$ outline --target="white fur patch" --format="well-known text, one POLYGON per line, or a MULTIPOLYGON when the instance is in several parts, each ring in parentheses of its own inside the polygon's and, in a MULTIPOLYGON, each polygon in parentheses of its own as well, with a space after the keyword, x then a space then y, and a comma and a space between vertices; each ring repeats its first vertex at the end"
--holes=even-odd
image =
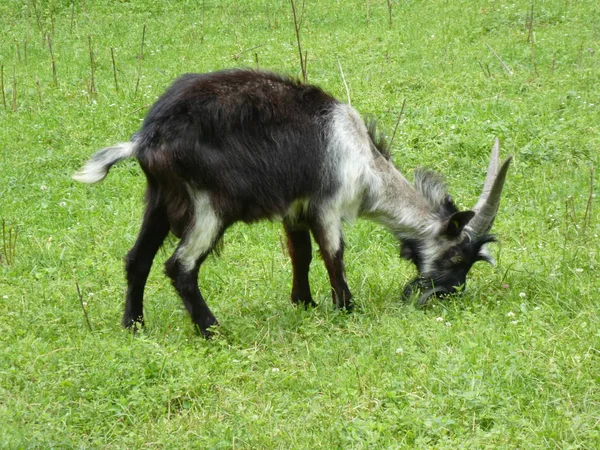
POLYGON ((373 153, 371 141, 366 127, 356 111, 347 105, 340 105, 332 112, 329 134, 327 171, 342 184, 328 205, 331 210, 336 211, 343 220, 354 220, 359 214, 363 214, 389 227, 399 237, 436 236, 442 225, 431 209, 431 205, 421 193, 416 191, 391 162, 373 153))
POLYGON ((332 201, 330 207, 341 215, 337 216, 347 220, 354 220, 358 215, 367 192, 378 190, 380 182, 377 177, 373 174, 371 142, 366 128, 363 121, 355 110, 347 105, 339 105, 332 113, 329 134, 327 171, 340 181, 341 185, 332 201))
POLYGON ((319 222, 321 225, 323 233, 322 237, 324 241, 320 243, 322 252, 324 251, 331 255, 335 255, 340 249, 342 234, 342 224, 341 224, 339 211, 327 207, 319 217, 319 222))
POLYGON ((192 270, 200 257, 210 251, 213 247, 221 229, 222 223, 211 204, 209 195, 205 192, 195 191, 191 193, 194 207, 194 221, 193 228, 187 232, 184 241, 178 250, 177 257, 187 270, 192 270))
POLYGON ((83 168, 71 177, 77 181, 90 184, 98 182, 105 178, 111 166, 121 160, 131 157, 135 151, 135 144, 132 142, 125 142, 98 151, 87 161, 83 168))
POLYGON ((291 224, 295 224, 301 216, 307 212, 309 203, 309 199, 300 199, 293 202, 289 207, 284 216, 285 221, 291 224))

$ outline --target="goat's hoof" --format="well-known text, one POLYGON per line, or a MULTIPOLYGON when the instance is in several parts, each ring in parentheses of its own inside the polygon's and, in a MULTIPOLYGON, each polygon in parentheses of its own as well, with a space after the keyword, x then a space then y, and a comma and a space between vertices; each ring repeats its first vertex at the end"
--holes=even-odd
POLYGON ((197 325, 195 327, 196 329, 205 339, 210 340, 218 333, 217 328, 218 323, 208 328, 203 329, 203 328, 197 325))
POLYGON ((297 297, 292 297, 291 300, 292 304, 296 306, 303 306, 305 310, 306 309, 314 308, 318 306, 316 302, 311 298, 305 299, 297 297))
POLYGON ((124 317, 122 322, 122 326, 126 329, 131 331, 134 334, 141 330, 144 326, 144 320, 142 316, 137 316, 139 317, 124 317))
POLYGON ((336 303, 336 306, 338 310, 344 311, 349 313, 353 311, 354 307, 354 305, 352 302, 348 301, 344 303, 336 303))
POLYGON ((305 309, 316 308, 318 305, 314 300, 310 299, 308 301, 304 301, 303 304, 305 309))
POLYGON ((215 334, 214 330, 219 324, 215 317, 211 317, 202 321, 204 323, 194 323, 196 331, 200 333, 205 339, 211 339, 215 334))

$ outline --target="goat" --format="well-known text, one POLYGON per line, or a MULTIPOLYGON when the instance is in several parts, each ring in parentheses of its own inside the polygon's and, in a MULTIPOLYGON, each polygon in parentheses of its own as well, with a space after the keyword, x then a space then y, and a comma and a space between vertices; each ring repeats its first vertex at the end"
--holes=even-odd
POLYGON ((139 236, 125 259, 127 287, 123 327, 143 325, 143 291, 153 260, 169 231, 181 240, 164 268, 199 331, 208 338, 217 322, 198 288, 198 270, 231 224, 240 221, 250 223, 263 219, 282 219, 293 268, 292 303, 313 306, 308 274, 312 256, 310 231, 314 237, 329 275, 335 306, 350 310, 353 299, 345 277, 342 223, 361 216, 385 225, 401 243, 401 256, 415 263, 419 276, 405 287, 404 295, 425 290, 418 302, 423 303, 431 296, 450 294, 465 286, 467 272, 477 260, 492 261, 484 246, 495 239, 488 233, 494 221, 511 156, 499 165, 499 145, 496 139, 482 195, 472 211, 459 212, 439 175, 418 169, 413 187, 394 166, 372 123, 368 127, 355 110, 319 89, 273 73, 248 70, 228 70, 204 74, 186 74, 177 79, 150 109, 139 131, 129 141, 98 151, 73 178, 86 184, 101 181, 114 163, 135 156, 147 178, 146 207, 139 236))

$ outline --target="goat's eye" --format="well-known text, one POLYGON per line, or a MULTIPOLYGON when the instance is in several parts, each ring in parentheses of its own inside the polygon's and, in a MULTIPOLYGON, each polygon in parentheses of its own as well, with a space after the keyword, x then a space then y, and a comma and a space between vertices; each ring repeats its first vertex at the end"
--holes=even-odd
POLYGON ((464 260, 462 256, 460 255, 455 255, 455 256, 451 258, 452 263, 457 264, 459 264, 463 262, 464 260))

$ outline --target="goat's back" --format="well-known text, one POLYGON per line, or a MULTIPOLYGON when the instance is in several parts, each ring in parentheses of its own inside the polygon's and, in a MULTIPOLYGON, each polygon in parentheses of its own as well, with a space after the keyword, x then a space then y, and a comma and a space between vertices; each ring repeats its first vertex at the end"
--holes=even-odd
POLYGON ((295 200, 327 195, 335 189, 335 181, 326 164, 327 141, 330 123, 329 116, 338 102, 317 87, 303 84, 274 74, 247 70, 230 70, 206 74, 188 74, 181 77, 162 95, 149 111, 141 129, 134 138, 140 163, 149 179, 171 189, 179 189, 174 185, 185 185, 185 189, 206 191, 211 195, 213 204, 223 216, 236 220, 251 221, 283 214, 295 200))

